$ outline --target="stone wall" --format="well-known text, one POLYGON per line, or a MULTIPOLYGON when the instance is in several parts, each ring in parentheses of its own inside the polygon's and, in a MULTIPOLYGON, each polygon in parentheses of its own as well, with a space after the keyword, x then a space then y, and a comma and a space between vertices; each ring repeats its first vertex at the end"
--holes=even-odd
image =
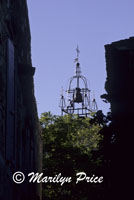
POLYGON ((27 180, 23 183, 17 186, 12 180, 12 174, 16 171, 22 171, 25 175, 31 171, 40 172, 42 166, 41 162, 42 158, 41 133, 37 114, 36 101, 34 95, 34 87, 33 76, 35 72, 35 68, 32 66, 31 55, 31 40, 28 16, 28 13, 26 0, 0 0, 0 199, 6 200, 35 199, 41 199, 41 184, 28 184, 27 180))
POLYGON ((134 37, 124 40, 118 41, 108 45, 105 45, 106 55, 106 64, 107 78, 105 88, 108 94, 102 95, 108 102, 110 102, 111 107, 112 119, 112 125, 113 133, 115 137, 116 141, 115 145, 112 151, 112 156, 109 171, 109 177, 111 177, 111 199, 116 199, 124 198, 129 199, 133 191, 131 183, 131 177, 133 173, 133 136, 134 130, 133 132, 134 114, 134 105, 133 107, 134 99, 134 94, 133 96, 134 88, 134 37))

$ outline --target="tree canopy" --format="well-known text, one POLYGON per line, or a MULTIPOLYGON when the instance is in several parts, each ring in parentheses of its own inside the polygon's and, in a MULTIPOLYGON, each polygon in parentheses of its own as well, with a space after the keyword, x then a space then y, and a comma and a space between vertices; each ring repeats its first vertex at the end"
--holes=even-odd
POLYGON ((76 173, 81 172, 85 172, 88 176, 95 175, 99 176, 101 172, 102 164, 102 156, 97 154, 100 148, 100 144, 103 138, 100 134, 101 126, 97 123, 91 123, 91 119, 87 117, 85 118, 79 118, 76 116, 64 115, 66 116, 54 116, 50 112, 46 113, 42 113, 40 121, 42 128, 43 150, 43 172, 45 176, 49 176, 53 177, 60 173, 66 177, 72 177, 72 183, 66 183, 62 186, 56 183, 47 183, 43 184, 43 193, 44 199, 52 199, 56 200, 65 199, 70 199, 85 200, 89 199, 89 196, 95 199, 101 199, 101 192, 103 189, 103 184, 91 184, 84 181, 76 184, 76 173))

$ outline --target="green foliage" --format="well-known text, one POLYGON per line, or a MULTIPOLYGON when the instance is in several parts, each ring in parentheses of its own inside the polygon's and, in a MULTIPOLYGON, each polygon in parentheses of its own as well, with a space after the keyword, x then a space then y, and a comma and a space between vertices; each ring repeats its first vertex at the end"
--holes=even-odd
POLYGON ((56 200, 65 199, 77 199, 84 200, 88 199, 88 195, 92 196, 96 195, 96 191, 101 186, 95 185, 95 186, 85 182, 77 184, 75 183, 76 177, 75 177, 77 172, 85 172, 90 176, 94 174, 99 175, 99 170, 101 167, 101 157, 96 157, 94 156, 99 149, 99 144, 103 137, 99 133, 101 127, 97 124, 91 124, 89 118, 79 118, 76 116, 70 116, 66 115, 61 117, 62 116, 54 116, 49 112, 47 113, 43 113, 41 116, 40 122, 42 126, 43 150, 43 167, 44 167, 43 171, 45 176, 49 176, 54 177, 54 175, 61 173, 62 175, 67 177, 71 176, 73 180, 71 183, 66 183, 62 186, 58 184, 54 183, 48 183, 43 184, 43 189, 44 199, 52 199, 56 200))

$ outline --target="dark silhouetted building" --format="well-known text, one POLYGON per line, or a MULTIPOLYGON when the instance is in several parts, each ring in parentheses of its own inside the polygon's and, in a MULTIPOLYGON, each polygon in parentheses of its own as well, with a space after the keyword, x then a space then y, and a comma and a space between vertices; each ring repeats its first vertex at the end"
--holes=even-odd
POLYGON ((123 198, 126 199, 130 199, 133 190, 131 180, 132 182, 133 166, 133 154, 134 150, 133 146, 134 124, 134 94, 133 96, 134 90, 134 37, 131 38, 115 42, 105 46, 106 54, 106 62, 107 78, 106 82, 105 87, 107 94, 102 96, 109 101, 111 105, 112 121, 113 131, 116 141, 115 145, 111 153, 112 157, 109 166, 109 172, 108 176, 111 177, 111 199, 119 199, 123 198))
POLYGON ((30 184, 27 179, 21 184, 15 184, 12 179, 13 172, 20 171, 26 175, 30 172, 41 172, 41 159, 42 153, 40 128, 37 114, 36 101, 34 95, 34 89, 33 76, 35 72, 35 68, 32 66, 31 55, 31 40, 28 16, 27 5, 26 0, 0 0, 0 200, 19 200, 23 199, 33 200, 37 200, 41 199, 41 184, 30 184))

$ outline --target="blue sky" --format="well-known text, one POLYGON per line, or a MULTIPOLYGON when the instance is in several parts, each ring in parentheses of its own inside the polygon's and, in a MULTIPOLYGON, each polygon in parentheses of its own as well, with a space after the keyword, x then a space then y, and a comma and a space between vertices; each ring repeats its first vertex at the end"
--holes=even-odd
POLYGON ((100 97, 100 95, 105 93, 104 85, 106 78, 106 70, 104 45, 119 40, 128 38, 134 35, 134 0, 54 0, 40 0, 36 1, 28 0, 28 6, 30 23, 31 33, 32 62, 34 67, 36 67, 36 71, 34 79, 35 87, 35 94, 37 102, 39 117, 42 112, 50 111, 54 114, 60 115, 60 110, 59 105, 61 89, 62 85, 65 91, 67 88, 67 82, 70 77, 74 75, 75 67, 74 60, 76 57, 76 49, 78 43, 80 52, 80 62, 82 73, 89 81, 91 91, 95 91, 95 95, 99 109, 102 109, 106 113, 109 109, 109 104, 104 103, 100 97))

